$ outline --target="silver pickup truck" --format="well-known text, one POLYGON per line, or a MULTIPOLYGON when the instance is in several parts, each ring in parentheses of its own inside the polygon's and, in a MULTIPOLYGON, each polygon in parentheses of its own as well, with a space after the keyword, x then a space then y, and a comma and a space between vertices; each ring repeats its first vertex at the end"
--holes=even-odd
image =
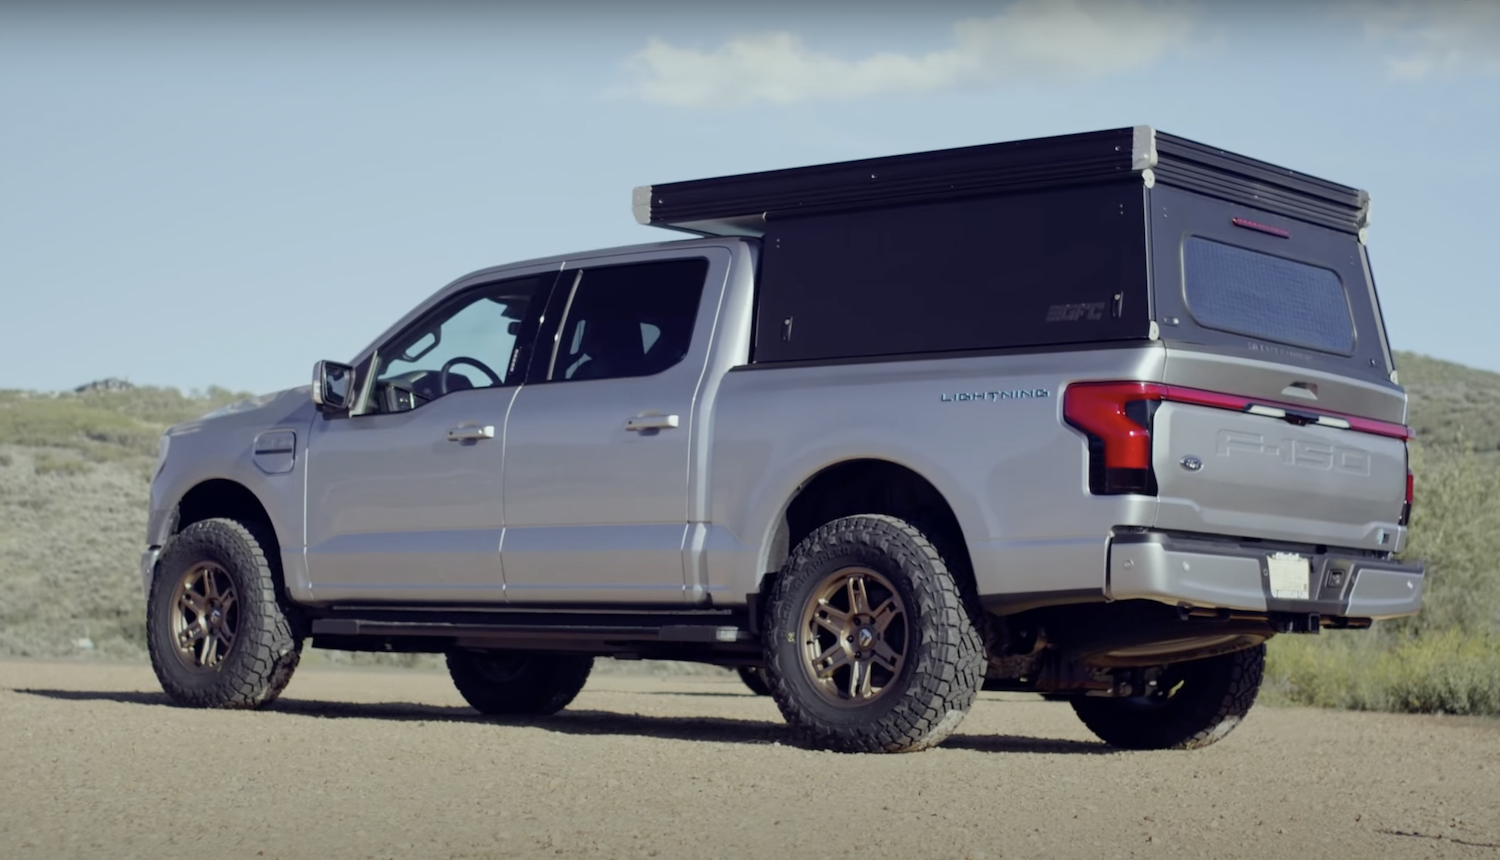
POLYGON ((346 363, 320 362, 310 386, 258 398, 170 429, 161 440, 143 570, 152 663, 167 694, 186 706, 259 707, 278 696, 304 647, 444 654, 462 696, 483 714, 538 716, 557 712, 581 690, 596 657, 686 659, 735 668, 770 695, 804 743, 840 751, 907 751, 936 745, 955 729, 983 687, 1064 697, 1099 738, 1125 748, 1196 748, 1223 738, 1254 703, 1272 635, 1358 627, 1420 609, 1423 565, 1399 560, 1412 500, 1405 398, 1391 360, 1365 250, 1367 194, 1142 127, 637 188, 636 218, 695 238, 531 261, 474 272, 437 291, 346 363))

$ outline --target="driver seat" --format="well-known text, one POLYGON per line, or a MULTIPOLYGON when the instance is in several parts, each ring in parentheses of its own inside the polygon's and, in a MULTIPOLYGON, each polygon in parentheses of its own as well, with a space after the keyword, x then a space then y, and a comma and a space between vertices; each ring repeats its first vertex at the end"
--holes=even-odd
POLYGON ((647 371, 640 325, 636 321, 606 318, 586 319, 580 351, 588 358, 575 371, 569 379, 576 380, 614 378, 644 375, 647 371))

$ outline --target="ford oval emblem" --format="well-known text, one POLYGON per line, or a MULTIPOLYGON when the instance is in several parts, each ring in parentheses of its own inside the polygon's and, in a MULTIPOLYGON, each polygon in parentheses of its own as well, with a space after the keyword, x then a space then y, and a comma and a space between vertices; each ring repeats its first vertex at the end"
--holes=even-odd
POLYGON ((1180 465, 1189 472, 1196 472, 1202 469, 1203 463, 1201 459, 1195 456, 1184 456, 1180 461, 1180 465))

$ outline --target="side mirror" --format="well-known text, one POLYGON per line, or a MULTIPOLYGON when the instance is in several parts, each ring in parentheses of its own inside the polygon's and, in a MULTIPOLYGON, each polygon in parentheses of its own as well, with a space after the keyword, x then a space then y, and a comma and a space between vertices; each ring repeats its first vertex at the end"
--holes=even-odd
POLYGON ((320 411, 330 414, 347 413, 353 404, 355 393, 355 369, 350 365, 328 361, 319 361, 314 366, 311 393, 311 398, 320 411))

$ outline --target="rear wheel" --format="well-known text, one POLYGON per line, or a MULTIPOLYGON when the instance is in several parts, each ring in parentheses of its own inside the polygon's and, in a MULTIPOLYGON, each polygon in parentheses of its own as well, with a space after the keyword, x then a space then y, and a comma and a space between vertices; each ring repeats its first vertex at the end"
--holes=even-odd
POLYGON ((767 671, 776 702, 796 733, 811 745, 844 752, 896 752, 917 750, 938 744, 956 728, 974 701, 982 679, 984 659, 980 638, 968 616, 956 581, 931 543, 912 525, 890 516, 864 515, 839 519, 814 531, 797 547, 775 583, 765 639, 767 671))
POLYGON ((535 654, 517 652, 457 650, 447 653, 447 663, 451 677, 458 691, 473 708, 486 715, 520 715, 543 716, 553 714, 567 706, 583 688, 594 664, 591 656, 535 654))
POLYGON ((739 678, 750 691, 759 696, 771 696, 771 690, 765 670, 759 667, 739 667, 738 672, 739 678))
POLYGON ((152 665, 164 691, 176 703, 195 707, 256 708, 272 702, 287 685, 300 659, 300 644, 292 628, 291 611, 276 587, 271 560, 264 548, 273 545, 259 524, 222 519, 210 519, 188 525, 164 546, 151 588, 147 614, 147 639, 152 665))
POLYGON ((1155 692, 1146 696, 1119 698, 1079 696, 1072 699, 1074 710, 1089 729, 1109 745, 1130 749, 1197 749, 1213 744, 1229 734, 1243 719, 1253 705, 1263 679, 1266 649, 1264 645, 1204 659, 1169 665, 1161 675, 1155 692))

